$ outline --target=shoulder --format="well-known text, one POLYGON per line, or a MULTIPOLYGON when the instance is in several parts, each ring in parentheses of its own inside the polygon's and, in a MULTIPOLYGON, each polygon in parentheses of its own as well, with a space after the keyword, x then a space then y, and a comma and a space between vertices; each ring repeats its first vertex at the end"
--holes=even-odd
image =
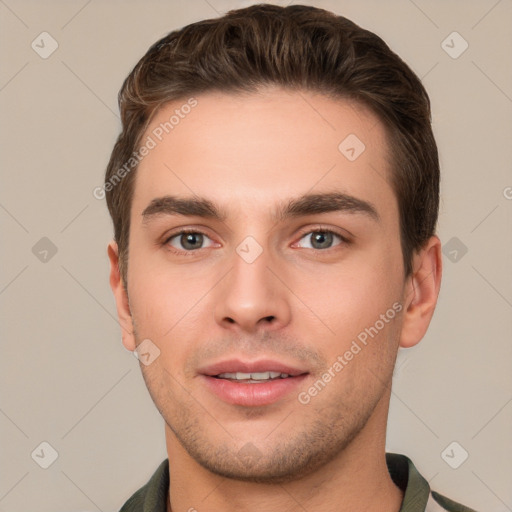
POLYGON ((118 512, 144 512, 148 511, 155 512, 166 512, 166 502, 169 484, 169 473, 168 458, 162 462, 146 484, 134 493, 122 507, 118 512))
POLYGON ((424 511, 427 512, 476 512, 475 510, 452 500, 434 491, 432 491, 428 482, 421 474, 410 459, 406 455, 391 453, 386 453, 386 461, 390 475, 394 483, 404 492, 404 496, 400 512, 424 511))
MULTIPOLYGON (((456 502, 434 491, 431 491, 431 495, 436 504, 440 506, 439 511, 458 512, 476 512, 475 510, 466 506, 456 502)), ((434 508, 432 512, 436 512, 434 508)))

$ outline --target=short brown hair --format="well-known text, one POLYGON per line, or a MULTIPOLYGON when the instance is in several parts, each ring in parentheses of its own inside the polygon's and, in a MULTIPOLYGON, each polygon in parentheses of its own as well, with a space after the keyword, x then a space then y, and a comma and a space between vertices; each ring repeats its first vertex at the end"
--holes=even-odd
POLYGON ((123 128, 115 144, 106 172, 106 200, 114 224, 114 237, 119 247, 119 265, 125 287, 127 274, 130 215, 136 167, 115 183, 116 174, 137 149, 148 125, 159 108, 166 103, 209 91, 238 92, 251 92, 267 85, 278 85, 288 89, 318 92, 336 98, 354 100, 368 107, 385 125, 392 153, 392 185, 398 201, 402 252, 406 277, 412 271, 412 257, 435 232, 439 202, 439 166, 437 148, 432 130, 429 98, 418 77, 376 34, 361 28, 350 20, 320 8, 298 5, 283 7, 267 4, 258 4, 246 8, 234 10, 219 18, 204 20, 172 32, 154 44, 136 65, 124 82, 118 96, 123 128))

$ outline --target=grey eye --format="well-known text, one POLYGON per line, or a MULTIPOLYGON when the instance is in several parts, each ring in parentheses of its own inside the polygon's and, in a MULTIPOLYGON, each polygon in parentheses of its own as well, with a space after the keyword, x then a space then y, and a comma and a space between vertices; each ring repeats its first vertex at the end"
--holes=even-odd
POLYGON ((191 251, 211 246, 211 240, 205 235, 199 232, 181 232, 169 238, 168 243, 173 247, 179 250, 191 251), (209 242, 209 244, 205 246, 202 245, 206 242, 209 242))
POLYGON ((333 243, 336 238, 341 242, 341 237, 333 232, 322 230, 313 231, 307 234, 300 239, 302 240, 300 241, 310 239, 309 245, 304 246, 307 248, 318 249, 327 249, 335 245, 339 245, 333 243))

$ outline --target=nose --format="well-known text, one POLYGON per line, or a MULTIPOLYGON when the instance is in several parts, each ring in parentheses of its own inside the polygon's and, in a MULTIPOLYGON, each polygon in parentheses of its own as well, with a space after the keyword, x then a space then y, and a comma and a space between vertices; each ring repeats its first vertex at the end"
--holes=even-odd
POLYGON ((216 295, 215 299, 214 314, 215 321, 224 328, 240 332, 255 332, 262 329, 267 330, 277 330, 287 325, 290 321, 291 316, 289 290, 278 277, 279 273, 266 254, 267 250, 263 252, 255 261, 249 263, 236 253, 233 256, 231 269, 215 289, 216 295))

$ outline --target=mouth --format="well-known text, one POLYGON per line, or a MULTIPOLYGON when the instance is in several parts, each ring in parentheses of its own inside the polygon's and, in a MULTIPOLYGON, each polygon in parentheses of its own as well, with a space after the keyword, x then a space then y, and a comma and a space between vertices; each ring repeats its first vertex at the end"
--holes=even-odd
POLYGON ((229 373, 222 373, 218 375, 212 377, 220 379, 225 379, 236 382, 243 383, 262 383, 278 379, 282 379, 292 377, 288 374, 284 373, 269 371, 264 372, 244 373, 243 372, 229 373))
POLYGON ((235 405, 241 405, 246 407, 268 405, 276 402, 284 398, 294 391, 309 373, 307 370, 270 360, 264 360, 253 362, 249 362, 238 360, 230 360, 213 364, 201 369, 198 373, 207 389, 223 401, 235 405))

